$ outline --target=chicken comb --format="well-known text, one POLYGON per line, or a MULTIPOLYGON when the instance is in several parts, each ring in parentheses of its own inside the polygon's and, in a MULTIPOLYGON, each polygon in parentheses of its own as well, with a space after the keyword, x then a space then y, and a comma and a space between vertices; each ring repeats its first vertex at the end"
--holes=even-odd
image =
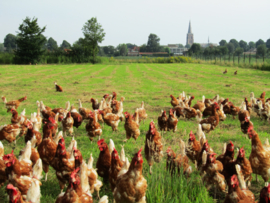
POLYGON ((140 155, 142 151, 142 147, 138 152, 137 154, 140 155))
POLYGON ((166 151, 166 153, 169 153, 171 150, 171 146, 169 146, 166 151))
POLYGON ((233 141, 230 141, 231 146, 233 146, 235 145, 231 142, 233 141))
POLYGON ((104 141, 104 139, 99 140, 97 143, 99 147, 104 141))
POLYGON ((253 126, 249 126, 248 131, 249 133, 252 129, 253 131, 253 126))
POLYGON ((242 153, 244 153, 245 152, 244 147, 244 145, 239 151, 242 153))
POLYGON ((215 153, 209 153, 209 155, 213 155, 211 156, 218 155, 215 153))
POLYGON ((267 192, 270 193, 270 184, 268 184, 267 188, 267 192))
POLYGON ((117 150, 114 148, 113 151, 113 153, 118 154, 117 150))
POLYGON ((191 130, 189 135, 191 135, 189 136, 194 135, 192 131, 191 130))
POLYGON ((17 189, 11 184, 8 184, 6 187, 6 189, 15 190, 17 189))
POLYGON ((49 121, 54 124, 56 123, 55 119, 53 117, 49 117, 49 121))

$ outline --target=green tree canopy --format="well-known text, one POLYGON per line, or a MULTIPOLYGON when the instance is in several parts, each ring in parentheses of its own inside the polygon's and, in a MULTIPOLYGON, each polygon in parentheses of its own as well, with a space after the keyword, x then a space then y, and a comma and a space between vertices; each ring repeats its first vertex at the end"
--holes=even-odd
POLYGON ((71 48, 71 44, 65 40, 63 40, 62 44, 59 46, 63 49, 67 49, 71 48))
POLYGON ((227 41, 223 39, 223 41, 222 39, 219 43, 220 46, 225 46, 227 43, 227 41))
POLYGON ((203 54, 205 56, 209 56, 210 54, 210 48, 208 47, 204 49, 203 54))
POLYGON ((16 36, 12 34, 7 34, 4 39, 4 45, 7 49, 8 52, 13 51, 11 50, 16 49, 16 36))
POLYGON ((249 49, 255 48, 255 43, 251 41, 248 43, 249 49))
POLYGON ((140 46, 140 52, 147 52, 147 49, 146 44, 144 44, 140 46))
POLYGON ((220 53, 224 56, 228 53, 228 48, 225 46, 220 46, 219 49, 220 49, 220 53))
POLYGON ((131 48, 132 49, 138 45, 135 44, 128 43, 126 44, 128 49, 131 48))
POLYGON ((234 44, 230 42, 231 43, 226 44, 226 48, 227 47, 230 54, 234 53, 235 49, 234 44))
POLYGON ((190 49, 189 48, 191 47, 190 44, 186 44, 185 47, 186 48, 190 49))
POLYGON ((243 52, 244 51, 243 48, 239 47, 237 47, 235 51, 235 54, 238 56, 240 56, 243 52))
POLYGON ((31 19, 27 16, 26 19, 22 21, 24 22, 19 26, 19 30, 18 37, 16 40, 17 46, 18 44, 18 49, 15 53, 15 59, 16 63, 25 64, 31 63, 35 63, 39 61, 41 56, 44 52, 44 50, 42 50, 42 46, 43 46, 46 40, 42 34, 45 31, 46 27, 40 28, 37 22, 39 20, 36 18, 31 19))
POLYGON ((46 37, 42 34, 41 33, 41 37, 43 40, 44 41, 42 46, 42 50, 47 50, 47 43, 48 41, 46 37))
POLYGON ((109 56, 113 56, 115 51, 115 50, 114 46, 104 46, 103 49, 104 53, 109 56))
POLYGON ((266 46, 269 50, 270 46, 270 37, 266 42, 266 46))
POLYGON ((256 43, 256 47, 257 49, 259 45, 265 44, 265 42, 261 39, 259 39, 256 43))
POLYGON ((2 43, 0 43, 0 52, 4 52, 4 44, 2 43))
POLYGON ((228 42, 233 44, 235 49, 240 46, 239 45, 239 44, 237 40, 236 39, 232 39, 228 42))
POLYGON ((117 46, 117 50, 118 50, 120 55, 122 56, 126 56, 128 51, 127 46, 126 44, 120 44, 117 46))
POLYGON ((159 52, 160 50, 160 46, 159 41, 160 43, 160 38, 155 34, 153 34, 151 33, 148 38, 147 47, 147 51, 150 52, 159 52))
POLYGON ((58 48, 57 42, 51 37, 50 37, 47 42, 47 49, 51 51, 56 51, 58 48))
POLYGON ((196 43, 193 43, 189 50, 188 51, 189 53, 198 54, 201 52, 201 48, 200 44, 196 43))
POLYGON ((249 50, 248 49, 248 47, 247 42, 246 42, 242 40, 239 42, 239 46, 245 51, 249 50))
POLYGON ((97 22, 97 18, 93 17, 85 23, 82 29, 84 36, 84 44, 91 50, 93 58, 93 62, 94 64, 96 60, 96 56, 99 50, 98 47, 98 43, 100 43, 104 40, 105 36, 105 34, 104 30, 101 25, 97 22))
POLYGON ((179 48, 184 48, 183 44, 178 44, 179 48))
POLYGON ((170 50, 170 48, 169 47, 165 47, 164 50, 166 52, 169 54, 171 53, 170 50))
POLYGON ((264 57, 267 51, 266 45, 264 44, 262 44, 258 46, 257 49, 257 55, 264 57))

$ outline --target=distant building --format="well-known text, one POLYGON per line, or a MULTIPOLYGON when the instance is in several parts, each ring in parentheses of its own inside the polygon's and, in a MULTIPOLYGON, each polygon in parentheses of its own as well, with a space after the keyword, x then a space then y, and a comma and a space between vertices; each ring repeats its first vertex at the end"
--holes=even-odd
POLYGON ((208 43, 200 43, 200 45, 202 48, 206 48, 211 46, 215 47, 220 46, 216 43, 210 43, 209 36, 208 38, 208 43))
POLYGON ((254 55, 256 55, 257 49, 256 48, 252 48, 246 52, 244 52, 244 54, 249 55, 249 54, 254 55))
POLYGON ((164 46, 164 47, 168 47, 170 49, 170 53, 173 53, 175 55, 183 55, 184 52, 189 50, 186 48, 180 48, 178 44, 168 44, 168 46, 164 46))
POLYGON ((190 45, 191 46, 194 42, 194 38, 191 27, 191 22, 189 22, 189 26, 187 35, 186 44, 186 45, 190 45))
POLYGON ((135 46, 135 47, 131 49, 130 47, 128 50, 128 56, 139 56, 139 50, 140 48, 135 46))

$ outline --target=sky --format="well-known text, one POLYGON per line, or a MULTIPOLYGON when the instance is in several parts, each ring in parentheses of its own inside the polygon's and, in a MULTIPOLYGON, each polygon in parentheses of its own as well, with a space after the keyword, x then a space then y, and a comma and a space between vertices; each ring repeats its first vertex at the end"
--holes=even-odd
POLYGON ((223 39, 229 41, 230 39, 243 40, 247 42, 261 39, 265 41, 270 38, 270 16, 269 12, 270 4, 270 0, 179 0, 0 0, 0 43, 3 43, 5 36, 9 33, 16 34, 19 26, 27 16, 31 18, 36 17, 40 27, 46 26, 46 30, 44 34, 47 38, 52 37, 60 45, 64 39, 72 44, 81 37, 83 37, 82 28, 86 21, 95 16, 102 26, 106 34, 104 41, 99 46, 104 46, 111 45, 116 46, 121 43, 130 43, 138 45, 146 44, 150 33, 156 34, 160 39, 160 45, 175 44, 186 44, 186 37, 189 21, 191 21, 192 31, 194 35, 194 42, 199 43, 206 43, 209 37, 211 43, 217 43, 223 39))

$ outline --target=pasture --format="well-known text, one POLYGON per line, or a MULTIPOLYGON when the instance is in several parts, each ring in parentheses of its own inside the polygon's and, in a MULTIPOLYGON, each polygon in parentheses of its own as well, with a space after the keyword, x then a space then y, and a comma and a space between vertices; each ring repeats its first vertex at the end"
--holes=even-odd
MULTIPOLYGON (((255 97, 259 97, 262 92, 266 91, 266 98, 269 98, 270 72, 248 69, 201 64, 131 64, 113 65, 71 64, 69 65, 28 65, 24 66, 18 65, 0 65, 0 81, 1 96, 5 95, 8 101, 27 96, 27 100, 21 103, 18 109, 19 114, 26 107, 26 115, 30 118, 30 114, 37 111, 36 100, 42 101, 52 108, 65 107, 65 102, 69 101, 78 108, 78 99, 82 100, 82 106, 92 109, 90 99, 94 98, 100 100, 105 93, 117 92, 117 101, 121 96, 125 96, 124 110, 133 114, 136 108, 140 107, 143 100, 148 117, 145 123, 140 125, 141 134, 135 143, 133 138, 124 143, 125 136, 124 121, 119 124, 118 132, 113 133, 111 127, 105 125, 102 136, 108 144, 112 138, 119 153, 123 143, 125 147, 126 156, 131 160, 134 153, 144 146, 145 140, 145 135, 148 130, 150 121, 153 120, 157 126, 157 119, 162 109, 168 111, 171 107, 169 95, 173 94, 176 98, 184 90, 188 96, 194 95, 195 99, 192 104, 201 99, 204 94, 206 98, 212 98, 217 94, 232 101, 238 107, 246 96, 250 100, 250 92, 254 92, 255 97), (54 81, 63 87, 64 93, 55 92, 54 81), (222 74, 226 67, 228 71, 227 75, 222 74), (234 70, 238 70, 238 75, 233 75, 234 70)), ((166 160, 166 149, 170 146, 177 153, 179 140, 183 139, 186 143, 190 131, 196 132, 198 124, 195 119, 185 121, 182 117, 178 122, 178 129, 176 133, 170 132, 165 133, 163 137, 163 148, 164 156, 162 162, 153 166, 153 174, 149 175, 149 167, 145 158, 143 165, 143 175, 147 180, 148 186, 146 195, 149 202, 223 202, 225 196, 219 192, 215 198, 213 191, 207 192, 193 164, 194 174, 187 181, 184 176, 171 178, 165 170, 166 160)), ((224 142, 232 141, 237 149, 244 146, 247 159, 251 151, 251 143, 241 131, 238 119, 234 119, 229 115, 224 122, 220 123, 214 131, 206 135, 210 145, 218 155, 222 152, 224 142)), ((94 167, 100 152, 96 144, 97 138, 91 144, 85 130, 85 122, 78 129, 74 128, 74 135, 84 159, 87 160, 92 152, 94 159, 94 167)), ((54 202, 60 191, 54 170, 50 168, 47 182, 42 181, 41 191, 42 197, 40 202, 54 202)), ((251 120, 262 141, 269 137, 270 130, 269 123, 261 120, 252 112, 251 120)), ((2 102, 0 110, 0 125, 10 124, 11 113, 7 113, 2 102)), ((261 177, 256 184, 254 175, 252 182, 251 189, 257 200, 261 189, 264 185, 261 177)), ((112 194, 109 185, 103 185, 100 192, 101 196, 108 195, 112 203, 112 194)), ((14 154, 18 155, 20 150, 25 146, 23 138, 18 138, 14 154)), ((5 154, 10 153, 13 145, 6 141, 2 141, 5 148, 5 154)), ((0 188, 0 202, 6 202, 5 186, 0 188)), ((66 146, 70 143, 71 137, 66 137, 66 146)), ((92 199, 97 199, 95 192, 92 199)))

